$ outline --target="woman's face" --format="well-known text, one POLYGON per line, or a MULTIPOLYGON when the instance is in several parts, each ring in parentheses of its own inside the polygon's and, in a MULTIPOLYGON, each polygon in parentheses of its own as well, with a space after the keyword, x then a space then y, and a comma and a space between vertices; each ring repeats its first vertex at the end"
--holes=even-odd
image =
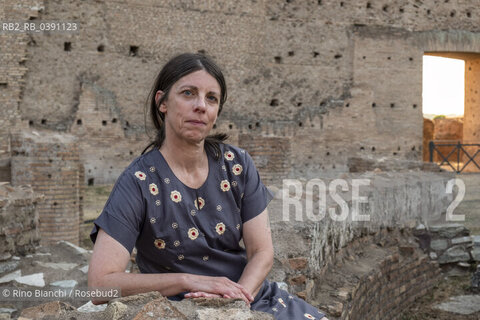
MULTIPOLYGON (((220 94, 221 94, 220 87, 216 79, 203 69, 189 74, 179 79, 171 88, 167 98, 160 105, 159 110, 165 114, 166 138, 173 134, 178 138, 192 142, 197 143, 205 139, 209 133, 216 121, 219 108, 220 94)), ((157 103, 164 92, 158 90, 155 96, 157 103)))

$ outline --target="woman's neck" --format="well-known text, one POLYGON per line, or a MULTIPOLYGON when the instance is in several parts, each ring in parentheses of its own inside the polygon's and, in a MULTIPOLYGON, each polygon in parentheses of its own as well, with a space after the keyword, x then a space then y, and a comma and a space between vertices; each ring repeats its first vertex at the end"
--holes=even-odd
POLYGON ((174 141, 166 138, 159 150, 166 159, 170 166, 174 166, 179 169, 185 172, 193 172, 205 168, 205 162, 208 167, 208 160, 204 148, 204 141, 197 143, 190 143, 184 140, 178 140, 174 141))

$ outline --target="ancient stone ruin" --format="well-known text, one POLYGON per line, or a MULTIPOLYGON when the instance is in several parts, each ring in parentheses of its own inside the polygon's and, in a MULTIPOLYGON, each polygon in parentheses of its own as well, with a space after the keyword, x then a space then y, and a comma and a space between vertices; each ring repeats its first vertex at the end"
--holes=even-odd
MULTIPOLYGON (((230 143, 249 150, 264 182, 276 193, 269 208, 275 249, 275 264, 268 278, 326 312, 330 319, 397 319, 413 301, 429 292, 447 274, 467 272, 480 261, 480 241, 462 224, 445 223, 445 214, 458 194, 445 187, 456 175, 424 161, 429 138, 478 141, 480 133, 480 104, 478 82, 480 71, 480 35, 477 24, 480 8, 475 1, 402 0, 393 2, 367 1, 232 0, 224 1, 88 1, 5 0, 0 7, 0 21, 40 23, 44 21, 76 22, 80 29, 75 32, 17 32, 0 30, 0 286, 41 289, 85 287, 90 251, 78 247, 86 186, 111 184, 148 143, 153 129, 144 123, 146 97, 162 64, 180 52, 202 52, 212 56, 224 69, 230 94, 214 131, 228 133, 230 143), (460 121, 424 121, 422 113, 422 58, 425 54, 458 58, 466 61, 465 115, 460 121), (335 183, 337 178, 346 181, 341 203, 320 189, 335 183), (347 219, 336 221, 328 215, 320 220, 319 199, 326 199, 325 207, 340 215, 348 207, 347 219), (355 182, 368 181, 359 188, 363 200, 358 204, 353 196, 355 182), (368 220, 353 220, 352 214, 368 216, 368 220), (442 136, 442 125, 452 135, 442 136)), ((155 293, 119 299, 97 310, 83 301, 37 303, 0 300, 0 318, 64 317, 69 319, 102 318, 228 319, 268 319, 268 315, 252 313, 239 301, 199 301, 169 302, 155 293)))

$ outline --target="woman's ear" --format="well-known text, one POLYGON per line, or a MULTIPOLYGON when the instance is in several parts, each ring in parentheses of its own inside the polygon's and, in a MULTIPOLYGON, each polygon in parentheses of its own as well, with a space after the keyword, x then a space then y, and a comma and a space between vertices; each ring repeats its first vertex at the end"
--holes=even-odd
MULTIPOLYGON (((162 90, 158 90, 155 95, 155 99, 157 106, 162 97, 163 97, 164 93, 162 90)), ((159 107, 158 105, 158 110, 163 113, 166 113, 166 110, 165 99, 159 107)))

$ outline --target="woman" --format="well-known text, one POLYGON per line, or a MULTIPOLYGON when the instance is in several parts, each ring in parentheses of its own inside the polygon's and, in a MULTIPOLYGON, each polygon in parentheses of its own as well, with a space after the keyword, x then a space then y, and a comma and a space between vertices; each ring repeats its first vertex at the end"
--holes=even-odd
POLYGON ((89 287, 120 287, 124 296, 155 290, 172 299, 207 297, 241 298, 254 310, 271 313, 278 319, 326 319, 322 313, 299 298, 290 295, 265 279, 273 264, 273 249, 268 218, 267 205, 273 195, 263 184, 249 154, 244 150, 224 143, 226 134, 209 135, 228 95, 222 72, 212 60, 200 54, 182 54, 169 61, 159 73, 149 97, 152 121, 158 131, 151 150, 134 160, 118 179, 101 215, 96 219, 91 238, 95 243, 88 275, 89 287), (137 249, 136 261, 142 274, 124 273, 134 245, 137 249), (243 239, 245 250, 238 244, 243 239))

